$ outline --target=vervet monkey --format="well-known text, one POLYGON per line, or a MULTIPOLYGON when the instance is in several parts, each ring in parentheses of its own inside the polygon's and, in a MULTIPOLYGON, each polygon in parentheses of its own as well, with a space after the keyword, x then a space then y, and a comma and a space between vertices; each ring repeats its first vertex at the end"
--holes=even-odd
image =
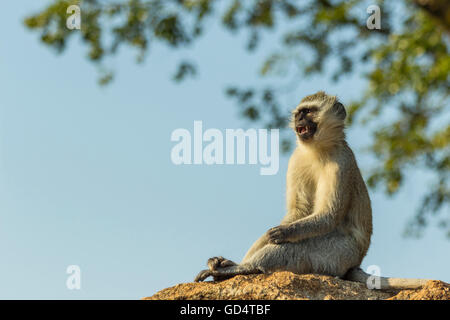
MULTIPOLYGON (((212 275, 216 281, 242 274, 271 273, 278 271, 289 271, 299 274, 313 273, 340 277, 355 281, 366 282, 369 275, 363 272, 359 267, 369 247, 372 230, 372 213, 369 195, 352 151, 345 140, 344 125, 346 110, 336 97, 321 92, 305 97, 293 111, 290 126, 296 133, 297 146, 290 159, 287 172, 287 212, 280 225, 270 229, 252 245, 239 265, 222 257, 210 258, 207 263, 209 268, 200 272, 194 281, 202 281, 212 275)), ((381 278, 381 288, 406 287, 415 287, 423 285, 425 280, 419 283, 414 279, 381 278)))

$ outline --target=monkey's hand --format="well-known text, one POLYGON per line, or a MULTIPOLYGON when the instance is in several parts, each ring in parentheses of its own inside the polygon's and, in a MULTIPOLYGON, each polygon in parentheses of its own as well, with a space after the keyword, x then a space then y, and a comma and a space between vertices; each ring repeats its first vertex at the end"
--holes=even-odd
POLYGON ((267 235, 269 243, 278 244, 289 242, 292 234, 292 231, 289 225, 279 225, 281 226, 274 227, 270 229, 267 231, 267 235))

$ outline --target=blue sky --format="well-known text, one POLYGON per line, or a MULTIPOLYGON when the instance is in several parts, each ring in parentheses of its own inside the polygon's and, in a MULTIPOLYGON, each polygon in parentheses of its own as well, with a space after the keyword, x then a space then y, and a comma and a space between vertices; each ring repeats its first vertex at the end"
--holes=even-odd
MULTIPOLYGON (((257 54, 247 55, 244 49, 244 38, 237 39, 214 24, 194 47, 179 53, 173 52, 163 46, 155 46, 144 64, 136 65, 134 52, 124 50, 111 62, 117 72, 116 80, 104 89, 96 84, 96 69, 85 59, 86 51, 76 39, 60 57, 39 43, 37 34, 27 31, 22 24, 23 18, 47 3, 28 0, 6 3, 0 23, 3 44, 0 54, 0 245, 0 298, 7 299, 137 299, 181 282, 190 282, 210 256, 221 255, 239 261, 250 245, 269 228, 278 224, 284 214, 285 177, 288 155, 281 156, 278 175, 259 176, 259 165, 175 166, 170 159, 170 152, 175 143, 170 141, 171 132, 179 127, 193 131, 194 120, 201 120, 205 129, 249 128, 249 124, 238 116, 238 111, 233 102, 225 97, 224 90, 231 83, 250 85, 257 83, 259 67, 263 57, 273 48, 269 40, 257 54), (198 62, 201 71, 195 79, 176 85, 171 79, 176 63, 187 56, 198 62), (70 265, 79 265, 81 269, 81 290, 68 290, 66 268, 70 265)), ((421 240, 402 238, 405 223, 418 205, 422 192, 428 188, 427 175, 416 171, 397 197, 388 198, 379 192, 371 191, 374 219, 374 233, 370 250, 362 266, 379 265, 384 276, 436 278, 449 282, 450 243, 438 229, 430 228, 421 240)), ((344 103, 357 96, 365 85, 357 75, 334 85, 320 76, 303 82, 290 96, 293 106, 303 96, 322 89, 339 96, 344 103)), ((361 152, 370 140, 366 128, 359 127, 348 131, 349 142, 355 152, 363 174, 374 160, 361 152)))

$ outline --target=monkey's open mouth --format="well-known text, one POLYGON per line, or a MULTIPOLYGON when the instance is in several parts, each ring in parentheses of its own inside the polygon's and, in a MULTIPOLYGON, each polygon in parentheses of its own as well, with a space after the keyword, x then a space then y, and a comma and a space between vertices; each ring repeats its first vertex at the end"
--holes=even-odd
POLYGON ((306 126, 302 126, 295 128, 297 129, 297 133, 302 134, 307 133, 309 132, 309 128, 306 126))
POLYGON ((298 126, 296 127, 296 131, 299 136, 303 138, 309 138, 313 136, 316 130, 317 129, 313 126, 312 126, 306 125, 308 126, 298 126))

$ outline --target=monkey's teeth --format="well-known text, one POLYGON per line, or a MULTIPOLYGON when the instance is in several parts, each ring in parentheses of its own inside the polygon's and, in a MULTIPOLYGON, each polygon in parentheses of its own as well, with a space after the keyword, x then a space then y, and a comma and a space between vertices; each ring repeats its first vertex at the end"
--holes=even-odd
POLYGON ((309 132, 309 131, 308 127, 297 127, 297 131, 299 134, 303 134, 309 132))

